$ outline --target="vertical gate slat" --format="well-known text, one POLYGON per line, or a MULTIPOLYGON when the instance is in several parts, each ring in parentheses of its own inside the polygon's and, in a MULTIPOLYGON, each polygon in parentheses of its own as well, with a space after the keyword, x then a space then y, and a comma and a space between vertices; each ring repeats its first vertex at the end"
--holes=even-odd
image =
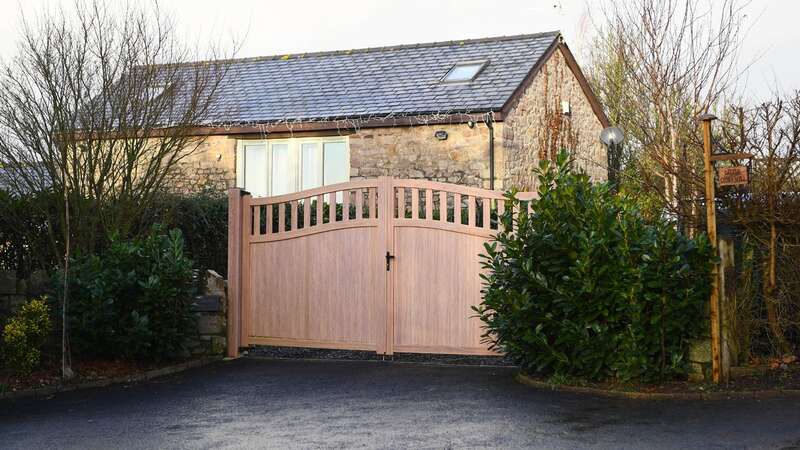
POLYGON ((298 202, 299 201, 295 200, 290 203, 290 209, 291 207, 290 214, 291 226, 290 231, 296 231, 298 226, 298 202))
POLYGON ((514 228, 514 221, 518 219, 520 211, 520 204, 517 202, 516 204, 512 206, 512 219, 511 223, 512 231, 514 228))
POLYGON ((475 227, 475 214, 476 204, 474 195, 470 195, 468 198, 468 219, 467 224, 471 227, 475 227))
POLYGON ((363 218, 363 207, 364 193, 362 189, 356 189, 355 192, 356 197, 355 202, 355 208, 356 210, 355 215, 355 219, 358 220, 363 218))
POLYGON ((279 204, 278 213, 279 213, 278 218, 278 233, 282 233, 284 232, 286 227, 285 228, 286 221, 285 223, 286 209, 286 203, 282 202, 279 204))
POLYGON ((376 193, 375 188, 368 188, 368 199, 369 219, 376 219, 376 211, 377 207, 376 198, 376 193))
POLYGON ((433 212, 433 194, 432 189, 425 189, 425 220, 432 220, 433 212))
POLYGON ((440 216, 439 220, 443 222, 447 221, 448 206, 447 203, 447 192, 443 190, 439 190, 439 208, 440 216))
POLYGON ((505 209, 505 200, 503 199, 499 199, 496 201, 497 205, 497 224, 498 230, 502 230, 501 225, 502 227, 502 217, 504 213, 505 209))
POLYGON ((311 222, 311 213, 310 206, 311 198, 304 198, 303 201, 303 229, 309 229, 311 222))
POLYGON ((321 194, 316 197, 316 225, 319 226, 323 225, 324 197, 325 195, 321 194))
POLYGON ((254 206, 253 211, 254 209, 253 215, 254 213, 253 222, 253 234, 256 236, 262 236, 261 229, 261 216, 262 206, 258 205, 259 206, 254 206))
POLYGON ((405 199, 405 188, 401 187, 396 188, 397 204, 397 219, 404 219, 405 217, 406 202, 405 199))
POLYGON ((274 204, 267 204, 266 207, 266 234, 272 234, 273 232, 273 213, 274 215, 273 208, 274 204))
POLYGON ((483 228, 487 230, 490 229, 491 202, 491 198, 482 198, 483 220, 483 228))
POLYGON ((461 193, 453 193, 454 215, 454 224, 462 224, 461 217, 461 193))
POLYGON ((337 203, 336 196, 336 192, 329 192, 329 223, 336 223, 336 207, 337 203))
POLYGON ((351 195, 351 192, 348 188, 341 193, 343 194, 342 207, 343 214, 342 219, 344 221, 349 221, 349 215, 351 195))
POLYGON ((412 198, 411 199, 411 219, 419 219, 419 188, 412 188, 411 191, 412 198))

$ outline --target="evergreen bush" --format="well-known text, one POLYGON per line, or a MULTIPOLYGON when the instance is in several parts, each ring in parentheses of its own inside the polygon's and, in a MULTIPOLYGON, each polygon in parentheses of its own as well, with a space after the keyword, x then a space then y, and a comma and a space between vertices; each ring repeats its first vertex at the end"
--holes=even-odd
POLYGON ((634 197, 614 194, 605 183, 593 184, 586 174, 573 172, 568 156, 562 152, 554 165, 544 160, 539 169, 539 198, 533 201, 533 213, 527 214, 525 207, 516 219, 511 214, 515 193, 508 193, 503 225, 494 242, 486 243, 482 261, 485 272, 482 304, 474 309, 486 325, 485 339, 520 363, 524 370, 534 374, 575 376, 593 380, 609 379, 651 381, 675 377, 688 372, 686 356, 690 342, 703 334, 714 256, 709 242, 703 234, 693 239, 680 234, 670 222, 645 218, 634 197))
POLYGON ((68 312, 72 346, 77 354, 110 357, 123 357, 142 360, 162 360, 178 356, 185 352, 189 339, 197 333, 196 316, 192 309, 195 285, 192 262, 185 256, 183 236, 179 230, 167 231, 156 225, 150 234, 143 238, 126 241, 113 237, 107 249, 100 255, 87 255, 75 258, 69 271, 69 285, 70 301, 68 312))

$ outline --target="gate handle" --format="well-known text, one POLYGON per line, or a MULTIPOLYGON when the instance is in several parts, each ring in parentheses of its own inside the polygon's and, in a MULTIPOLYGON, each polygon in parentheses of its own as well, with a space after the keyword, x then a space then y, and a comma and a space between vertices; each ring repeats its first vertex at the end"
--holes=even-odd
POLYGON ((385 259, 386 257, 386 270, 389 271, 390 271, 390 266, 391 260, 395 258, 394 254, 393 256, 388 250, 386 253, 385 259))

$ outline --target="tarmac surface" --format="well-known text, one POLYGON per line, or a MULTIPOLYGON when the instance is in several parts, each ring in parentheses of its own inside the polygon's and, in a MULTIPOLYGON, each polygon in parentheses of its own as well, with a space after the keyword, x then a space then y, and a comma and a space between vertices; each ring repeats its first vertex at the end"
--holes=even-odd
POLYGON ((376 361, 294 360, 249 357, 215 364, 139 384, 61 393, 51 397, 0 401, 0 449, 72 448, 79 449, 244 448, 531 448, 555 449, 600 448, 751 448, 800 449, 800 398, 782 398, 719 400, 628 400, 536 389, 516 383, 514 367, 467 366, 376 361))

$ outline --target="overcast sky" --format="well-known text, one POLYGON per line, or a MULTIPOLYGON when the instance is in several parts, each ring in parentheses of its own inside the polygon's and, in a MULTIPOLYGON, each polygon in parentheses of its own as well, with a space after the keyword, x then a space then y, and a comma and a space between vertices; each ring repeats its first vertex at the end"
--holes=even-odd
MULTIPOLYGON (((331 50, 530 33, 560 29, 580 61, 593 29, 592 21, 601 19, 587 14, 587 0, 293 0, 289 1, 243 0, 162 0, 161 5, 175 15, 183 34, 190 39, 213 39, 221 35, 237 37, 243 44, 237 56, 258 56, 312 51, 331 50)), ((746 22, 749 32, 743 51, 743 61, 755 61, 749 73, 746 85, 747 96, 755 100, 767 95, 776 82, 782 90, 800 89, 800 27, 797 22, 800 17, 800 0, 753 0, 748 7, 746 22)), ((47 5, 70 4, 72 0, 0 0, 0 56, 7 57, 14 51, 18 34, 19 9, 29 14, 47 5)))

